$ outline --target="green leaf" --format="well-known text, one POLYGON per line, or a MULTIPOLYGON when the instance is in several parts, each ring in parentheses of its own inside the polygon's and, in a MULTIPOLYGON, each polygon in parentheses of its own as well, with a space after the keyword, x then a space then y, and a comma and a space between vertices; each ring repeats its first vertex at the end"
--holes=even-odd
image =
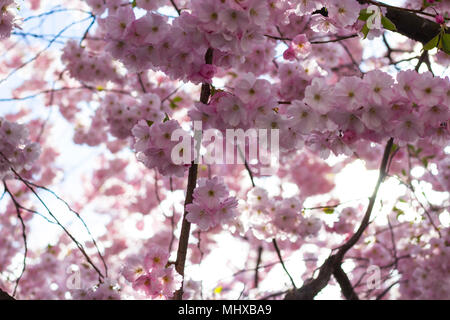
POLYGON ((134 8, 138 5, 137 4, 136 0, 133 0, 131 4, 133 9, 134 8))
POLYGON ((362 9, 360 12, 358 19, 363 21, 367 21, 368 19, 373 13, 368 13, 366 9, 362 9))
POLYGON ((403 215, 404 213, 404 211, 394 206, 393 209, 393 211, 397 213, 396 217, 398 221, 399 216, 403 215))
POLYGON ((426 0, 423 0, 422 3, 422 7, 424 8, 426 8, 432 5, 426 0))
POLYGON ((149 127, 151 127, 152 126, 154 122, 149 120, 146 121, 149 127))
POLYGON ((172 110, 176 109, 177 107, 178 109, 178 104, 173 101, 175 100, 170 100, 170 104, 169 105, 172 110))
POLYGON ((165 114, 165 118, 163 119, 163 123, 169 121, 170 119, 168 114, 166 112, 165 114))
POLYGON ((437 47, 439 40, 439 34, 438 34, 427 43, 424 45, 423 50, 430 50, 436 47, 437 47))
POLYGON ((394 23, 386 17, 384 16, 381 17, 381 22, 384 28, 391 31, 397 31, 397 29, 394 23))
POLYGON ((399 145, 394 143, 392 147, 391 153, 395 152, 400 148, 399 145))
POLYGON ((368 24, 364 24, 364 25, 361 31, 364 35, 363 39, 366 39, 368 34, 370 30, 367 25, 368 24))
POLYGON ((329 214, 333 214, 334 212, 334 208, 324 208, 323 211, 324 213, 329 214))
POLYGON ((181 102, 183 100, 182 97, 178 96, 175 97, 171 100, 176 103, 179 102, 181 102))
POLYGON ((448 33, 443 33, 442 36, 442 47, 444 51, 445 52, 450 55, 450 34, 448 33))
MULTIPOLYGON (((435 5, 435 3, 431 3, 426 0, 423 0, 422 5, 423 8, 425 8, 435 5)), ((433 2, 441 2, 441 0, 436 0, 433 2)))

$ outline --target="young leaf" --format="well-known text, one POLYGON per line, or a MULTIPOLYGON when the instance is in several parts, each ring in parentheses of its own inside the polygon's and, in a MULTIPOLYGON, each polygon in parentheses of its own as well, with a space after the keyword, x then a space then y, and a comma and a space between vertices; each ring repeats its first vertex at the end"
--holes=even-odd
POLYGON ((434 48, 438 45, 439 39, 439 34, 437 35, 427 43, 424 45, 423 49, 426 50, 430 50, 434 48))
POLYGON ((178 96, 175 97, 171 100, 176 103, 179 102, 181 102, 183 100, 182 97, 178 96))
POLYGON ((442 47, 444 51, 445 52, 450 55, 450 34, 448 33, 443 33, 442 36, 442 47))
POLYGON ((169 121, 170 119, 168 114, 166 112, 165 114, 165 118, 163 119, 163 123, 169 121))
POLYGON ((370 30, 367 25, 368 24, 364 24, 364 25, 361 31, 362 32, 364 36, 363 39, 366 39, 368 34, 370 30))
POLYGON ((368 19, 373 13, 368 13, 366 9, 362 9, 360 12, 358 19, 363 21, 367 21, 368 19))
POLYGON ((397 31, 397 29, 394 23, 386 17, 384 16, 381 17, 381 22, 384 28, 391 31, 397 31))
POLYGON ((331 214, 334 213, 334 208, 325 208, 324 207, 323 212, 327 214, 331 214))

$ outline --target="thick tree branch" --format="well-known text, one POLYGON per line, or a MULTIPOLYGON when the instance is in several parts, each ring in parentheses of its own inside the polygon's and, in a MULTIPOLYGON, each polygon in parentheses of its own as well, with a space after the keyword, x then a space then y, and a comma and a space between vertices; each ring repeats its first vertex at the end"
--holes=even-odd
POLYGON ((0 288, 0 300, 16 300, 12 297, 7 293, 0 288))
POLYGON ((346 299, 349 300, 359 300, 358 296, 355 292, 351 283, 347 275, 343 270, 341 266, 339 264, 334 270, 333 275, 336 280, 340 286, 343 294, 346 299))
MULTIPOLYGON (((413 40, 418 41, 425 44, 438 34, 440 31, 440 25, 433 21, 423 17, 416 15, 420 12, 411 12, 390 6, 379 3, 377 4, 381 5, 386 8, 387 11, 385 16, 393 22, 397 28, 397 32, 413 40)), ((356 0, 362 4, 370 4, 374 1, 362 0, 356 0)), ((446 33, 449 33, 448 29, 446 33)))

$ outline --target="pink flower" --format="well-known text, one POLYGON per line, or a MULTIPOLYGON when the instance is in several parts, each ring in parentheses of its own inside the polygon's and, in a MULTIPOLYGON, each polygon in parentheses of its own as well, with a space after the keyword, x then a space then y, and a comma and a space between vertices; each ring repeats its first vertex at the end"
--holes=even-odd
POLYGON ((264 1, 256 0, 250 0, 245 4, 250 20, 250 22, 256 25, 261 27, 265 26, 266 23, 269 18, 270 13, 268 9, 268 3, 264 1))
POLYGON ((245 103, 255 103, 259 101, 264 101, 269 94, 270 96, 270 84, 267 80, 263 79, 257 79, 253 73, 248 73, 244 74, 236 81, 235 88, 236 95, 245 103))
POLYGON ((228 195, 227 187, 220 181, 218 177, 214 177, 213 179, 209 180, 203 179, 199 180, 198 185, 194 192, 194 196, 197 200, 202 202, 204 204, 209 208, 213 208, 217 206, 220 201, 220 199, 228 195))
POLYGON ((136 281, 139 277, 143 275, 148 271, 144 266, 143 259, 136 255, 131 256, 127 257, 125 264, 122 268, 120 273, 124 276, 127 281, 132 282, 136 281))
POLYGON ((419 75, 418 73, 413 70, 405 70, 407 71, 402 71, 397 74, 397 83, 394 87, 395 91, 397 92, 403 97, 415 102, 417 99, 415 95, 416 89, 416 80, 418 79, 419 75))
POLYGON ((379 70, 375 70, 369 72, 364 75, 364 82, 367 87, 367 99, 373 103, 380 105, 382 104, 386 104, 394 97, 394 93, 392 87, 394 81, 390 75, 379 70))
POLYGON ((227 30, 231 32, 235 32, 239 30, 245 30, 245 27, 249 24, 249 19, 245 11, 232 8, 227 8, 219 11, 219 20, 223 27, 227 30))
POLYGON ((194 223, 202 230, 206 231, 211 228, 216 226, 221 223, 225 223, 234 218, 237 214, 235 210, 237 206, 237 200, 233 197, 228 197, 228 191, 222 180, 215 176, 213 179, 199 179, 199 186, 194 191, 193 198, 193 203, 187 205, 186 208, 188 214, 186 218, 189 222, 194 223))
POLYGON ((136 3, 137 7, 142 8, 149 11, 158 9, 164 2, 164 0, 136 0, 136 3))
POLYGON ((34 164, 39 158, 41 151, 40 145, 38 143, 29 141, 29 135, 27 127, 7 120, 1 117, 0 118, 0 180, 13 177, 14 176, 10 170, 10 168, 14 168, 16 172, 20 172, 22 169, 31 170, 34 164))
POLYGON ((321 4, 321 1, 313 0, 299 0, 296 8, 296 12, 300 13, 302 15, 310 13, 318 9, 321 4))
POLYGON ((135 20, 135 16, 133 11, 130 6, 123 6, 116 10, 116 14, 112 15, 108 15, 105 22, 108 31, 108 35, 113 39, 122 39, 125 35, 128 26, 131 22, 135 20))
POLYGON ((200 75, 204 78, 204 80, 209 82, 213 78, 215 73, 216 73, 217 68, 214 66, 210 64, 203 64, 200 71, 200 75))
POLYGON ((359 15, 360 9, 360 5, 352 0, 340 0, 338 1, 334 1, 328 9, 330 18, 336 22, 338 26, 344 27, 349 25, 353 25, 357 20, 359 15))
POLYGON ((106 1, 100 0, 86 0, 87 3, 92 9, 93 14, 97 15, 101 15, 105 10, 106 9, 105 2, 106 1))
POLYGON ((415 83, 415 89, 414 94, 417 98, 417 103, 423 106, 433 106, 439 104, 444 97, 446 88, 439 78, 434 77, 430 72, 425 72, 419 77, 415 83))
MULTIPOLYGON (((137 156, 138 160, 144 163, 144 165, 150 168, 157 168, 161 174, 166 175, 172 174, 178 176, 182 176, 187 167, 183 164, 175 164, 172 159, 172 150, 178 143, 178 141, 172 141, 172 135, 175 130, 182 130, 179 124, 176 120, 170 120, 162 123, 148 123, 145 121, 141 121, 133 127, 132 132, 135 136, 137 156), (147 131, 145 127, 146 125, 151 127, 147 131)), ((182 150, 189 154, 190 150, 182 150)))
POLYGON ((311 45, 307 38, 305 34, 299 34, 293 38, 292 42, 295 52, 302 56, 305 56, 309 54, 311 50, 311 45))
POLYGON ((159 296, 161 292, 163 287, 158 276, 160 275, 156 274, 150 274, 148 273, 141 276, 134 281, 132 286, 134 290, 140 291, 144 293, 146 295, 154 298, 159 296))
POLYGON ((182 281, 182 277, 175 269, 173 265, 172 265, 167 268, 163 269, 160 275, 162 286, 162 295, 163 295, 167 298, 171 298, 176 290, 178 290, 181 286, 182 281))
POLYGON ((238 202, 236 198, 232 197, 229 197, 224 200, 223 200, 219 203, 217 217, 218 223, 225 223, 231 220, 236 217, 238 213, 237 213, 236 209, 238 205, 238 202))
POLYGON ((292 124, 291 125, 298 129, 298 131, 304 134, 310 133, 312 130, 317 129, 318 123, 318 116, 317 112, 307 105, 302 102, 298 100, 293 100, 291 104, 287 111, 287 114, 292 117, 291 120, 292 124))
POLYGON ((355 110, 359 108, 363 105, 366 100, 366 91, 367 89, 361 78, 354 76, 342 78, 335 86, 334 91, 334 96, 336 97, 336 101, 339 101, 339 107, 345 110, 351 111, 355 110))
POLYGON ((293 47, 289 46, 283 53, 283 58, 286 60, 295 60, 296 57, 296 53, 293 47))
POLYGON ((144 259, 144 265, 147 271, 148 270, 154 270, 163 269, 167 263, 169 257, 169 253, 165 250, 162 248, 156 246, 151 248, 150 248, 147 254, 144 259))
POLYGON ((416 117, 412 115, 407 116, 403 117, 397 121, 394 127, 394 137, 398 138, 398 139, 408 143, 414 143, 418 139, 424 134, 424 127, 422 121, 416 117))
POLYGON ((305 93, 305 97, 303 101, 320 114, 324 114, 328 112, 331 105, 331 100, 332 98, 330 90, 328 86, 323 78, 314 78, 312 84, 306 88, 305 93))
POLYGON ((381 129, 386 122, 389 118, 387 115, 388 109, 380 105, 374 104, 369 104, 368 106, 364 107, 361 118, 362 121, 366 126, 368 128, 375 131, 381 129))
POLYGON ((210 211, 201 204, 196 203, 193 203, 186 205, 186 209, 189 214, 185 217, 189 222, 194 223, 203 231, 206 231, 211 228, 216 224, 214 222, 213 215, 209 212, 210 211))
POLYGON ((247 117, 247 113, 243 103, 239 98, 233 95, 227 95, 218 99, 216 106, 217 106, 217 110, 223 121, 233 127, 238 126, 239 123, 246 123, 247 117))
POLYGON ((274 213, 273 224, 280 229, 287 232, 293 232, 300 216, 300 213, 288 208, 280 208, 274 213))
POLYGON ((165 37, 168 30, 169 30, 169 26, 166 20, 163 16, 153 13, 146 13, 148 14, 144 17, 146 21, 146 25, 148 26, 147 33, 147 37, 146 35, 145 41, 151 43, 157 43, 161 41, 165 37))

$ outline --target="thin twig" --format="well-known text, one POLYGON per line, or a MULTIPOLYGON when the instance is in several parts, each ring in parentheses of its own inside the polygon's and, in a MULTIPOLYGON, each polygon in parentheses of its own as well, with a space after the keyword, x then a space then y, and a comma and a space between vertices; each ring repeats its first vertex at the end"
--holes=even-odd
POLYGON ((292 277, 288 271, 285 265, 282 257, 281 254, 280 250, 277 243, 276 239, 274 238, 272 241, 274 247, 281 264, 285 272, 288 276, 295 290, 297 288, 294 281, 292 277))

